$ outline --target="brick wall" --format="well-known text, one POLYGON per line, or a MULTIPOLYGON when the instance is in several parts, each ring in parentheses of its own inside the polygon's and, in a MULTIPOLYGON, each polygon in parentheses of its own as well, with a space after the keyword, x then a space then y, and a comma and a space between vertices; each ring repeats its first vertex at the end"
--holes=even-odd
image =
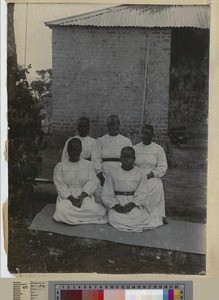
POLYGON ((170 48, 171 33, 169 29, 119 28, 63 27, 55 27, 53 31, 53 95, 54 99, 53 114, 53 136, 65 140, 68 136, 73 134, 78 116, 87 115, 92 121, 92 133, 95 137, 105 134, 106 130, 105 123, 108 114, 118 114, 121 119, 121 133, 130 136, 139 131, 143 102, 145 102, 144 119, 154 125, 157 135, 163 137, 167 135, 168 119, 169 82, 170 48), (144 92, 145 70, 146 60, 148 64, 147 78, 146 101, 144 101, 144 92))

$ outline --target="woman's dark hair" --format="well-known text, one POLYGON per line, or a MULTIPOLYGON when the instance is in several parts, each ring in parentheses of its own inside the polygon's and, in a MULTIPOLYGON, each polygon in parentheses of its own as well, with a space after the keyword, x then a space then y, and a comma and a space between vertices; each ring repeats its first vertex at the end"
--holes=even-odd
POLYGON ((154 132, 154 130, 153 126, 149 124, 145 124, 144 126, 143 124, 143 128, 150 130, 152 137, 156 136, 155 135, 154 132))
POLYGON ((69 140, 67 147, 67 151, 75 145, 76 145, 76 144, 81 146, 82 149, 82 144, 80 139, 76 138, 73 138, 69 140))
POLYGON ((132 153, 135 157, 135 151, 133 147, 127 146, 125 147, 123 147, 121 151, 121 156, 123 152, 128 151, 132 152, 132 153))
POLYGON ((110 115, 109 117, 108 115, 107 121, 107 123, 109 119, 116 119, 120 125, 120 119, 118 115, 110 115))
POLYGON ((90 125, 90 121, 87 117, 83 116, 85 117, 80 117, 77 122, 77 126, 80 126, 81 121, 82 122, 86 122, 89 127, 90 125))

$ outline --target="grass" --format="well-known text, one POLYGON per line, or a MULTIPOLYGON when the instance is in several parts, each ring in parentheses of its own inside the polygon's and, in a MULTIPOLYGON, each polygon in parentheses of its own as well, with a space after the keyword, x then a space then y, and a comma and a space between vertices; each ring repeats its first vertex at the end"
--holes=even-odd
MULTIPOLYGON (((9 217, 9 241, 8 268, 11 273, 57 273, 79 273, 83 272, 90 273, 95 272, 108 274, 137 274, 142 273, 187 274, 205 274, 205 255, 192 254, 175 251, 120 244, 106 241, 64 236, 47 232, 41 232, 29 230, 27 228, 31 220, 23 220, 17 217, 9 217)), ((166 206, 166 213, 168 218, 193 222, 206 223, 206 184, 207 180, 206 163, 206 152, 202 149, 194 149, 190 148, 180 149, 173 147, 174 167, 169 168, 166 174, 163 178, 166 206)), ((31 218, 45 206, 49 203, 55 203, 56 199, 56 190, 52 184, 39 184, 35 189, 32 199, 30 199, 32 211, 31 218)), ((46 178, 52 178, 54 168, 61 156, 61 149, 48 149, 41 152, 44 162, 41 177, 46 178)))

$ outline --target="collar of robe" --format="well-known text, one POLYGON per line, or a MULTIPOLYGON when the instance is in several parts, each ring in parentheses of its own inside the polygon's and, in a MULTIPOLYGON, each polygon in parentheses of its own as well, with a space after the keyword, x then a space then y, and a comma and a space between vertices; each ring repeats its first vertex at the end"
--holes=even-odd
POLYGON ((128 169, 127 169, 122 166, 121 166, 123 170, 128 171, 132 170, 134 167, 134 165, 132 165, 132 167, 128 169))

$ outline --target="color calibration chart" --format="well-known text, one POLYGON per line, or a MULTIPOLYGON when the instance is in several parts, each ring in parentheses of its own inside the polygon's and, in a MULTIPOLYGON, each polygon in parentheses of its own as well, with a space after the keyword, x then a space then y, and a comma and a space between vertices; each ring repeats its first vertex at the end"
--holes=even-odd
POLYGON ((129 284, 131 283, 111 284, 69 284, 65 283, 61 284, 60 283, 54 284, 53 289, 53 294, 48 300, 192 300, 192 282, 186 282, 168 283, 154 282, 149 283, 141 282, 143 283, 129 284))
POLYGON ((47 281, 17 281, 13 283, 13 300, 193 300, 193 285, 192 281, 174 282, 159 281, 153 282, 117 282, 87 282, 47 281))

